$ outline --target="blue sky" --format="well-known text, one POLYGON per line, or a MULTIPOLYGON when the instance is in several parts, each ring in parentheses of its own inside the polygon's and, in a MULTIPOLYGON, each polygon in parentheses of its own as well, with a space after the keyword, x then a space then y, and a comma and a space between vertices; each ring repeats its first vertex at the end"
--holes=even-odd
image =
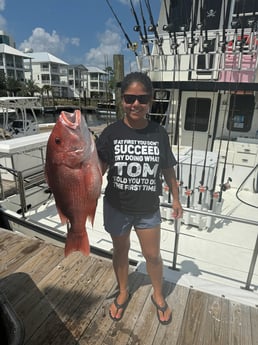
MULTIPOLYGON (((46 51, 62 59, 70 64, 83 64, 87 66, 93 66, 104 67, 108 65, 112 66, 113 61, 112 54, 123 54, 125 57, 125 69, 129 70, 134 68, 135 58, 133 52, 129 51, 126 46, 126 40, 122 32, 105 0, 46 0, 42 1, 36 0, 0 0, 0 29, 5 31, 12 36, 16 44, 16 48, 23 51, 26 48, 32 48, 35 52, 46 51)), ((109 0, 109 1, 122 25, 132 42, 139 42, 139 37, 138 33, 134 32, 133 28, 136 23, 131 11, 129 0, 109 0)), ((156 23, 158 20, 160 5, 162 0, 150 0, 153 16, 156 23)), ((148 13, 146 9, 144 1, 142 0, 145 18, 148 26, 150 23, 148 13)), ((140 21, 139 0, 134 0, 133 2, 140 21)))

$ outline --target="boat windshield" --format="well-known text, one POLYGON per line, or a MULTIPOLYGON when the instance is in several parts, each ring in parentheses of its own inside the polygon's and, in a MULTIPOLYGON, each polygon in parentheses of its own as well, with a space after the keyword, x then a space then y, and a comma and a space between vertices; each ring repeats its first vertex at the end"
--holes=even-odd
MULTIPOLYGON (((19 120, 15 120, 14 122, 13 120, 12 127, 15 128, 23 128, 23 121, 19 120)), ((26 122, 27 127, 29 123, 30 122, 26 122)))

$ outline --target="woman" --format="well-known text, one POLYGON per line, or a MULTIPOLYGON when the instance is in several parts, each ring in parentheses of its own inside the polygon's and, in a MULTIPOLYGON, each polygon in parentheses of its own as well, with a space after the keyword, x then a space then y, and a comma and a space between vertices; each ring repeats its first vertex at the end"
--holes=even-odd
POLYGON ((121 83, 122 104, 124 111, 124 118, 108 126, 102 133, 97 142, 98 154, 103 167, 103 173, 108 169, 108 183, 105 191, 104 204, 104 226, 106 231, 110 233, 113 244, 113 265, 119 289, 118 295, 110 306, 109 315, 115 321, 121 320, 130 298, 128 287, 128 253, 130 246, 130 231, 133 226, 141 244, 142 253, 146 261, 147 271, 150 277, 153 289, 152 301, 157 309, 157 315, 161 324, 168 324, 172 318, 172 313, 166 302, 162 292, 163 265, 160 253, 160 225, 161 221, 159 205, 159 197, 162 191, 161 178, 162 173, 173 197, 173 215, 176 219, 182 216, 182 208, 179 201, 177 184, 174 169, 176 161, 171 151, 167 132, 158 124, 147 119, 153 96, 153 89, 151 80, 146 74, 139 72, 134 72, 127 75, 121 83))

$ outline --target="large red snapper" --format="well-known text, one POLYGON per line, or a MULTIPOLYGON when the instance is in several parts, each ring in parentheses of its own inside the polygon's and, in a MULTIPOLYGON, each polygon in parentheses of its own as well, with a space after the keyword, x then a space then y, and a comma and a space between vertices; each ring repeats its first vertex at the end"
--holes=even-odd
POLYGON ((95 144, 93 137, 88 128, 84 118, 78 109, 73 113, 62 111, 50 135, 47 145, 45 171, 48 184, 54 196, 58 212, 62 223, 70 223, 65 246, 65 257, 74 251, 80 251, 85 255, 89 255, 90 251, 90 247, 88 237, 86 230, 86 223, 87 217, 93 223, 98 199, 101 193, 102 175, 95 144))

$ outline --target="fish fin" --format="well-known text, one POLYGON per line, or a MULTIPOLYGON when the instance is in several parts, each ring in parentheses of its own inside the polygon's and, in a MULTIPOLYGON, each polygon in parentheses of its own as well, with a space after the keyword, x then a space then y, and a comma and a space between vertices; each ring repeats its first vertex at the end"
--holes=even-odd
POLYGON ((90 222, 93 228, 95 216, 97 205, 97 199, 94 206, 90 211, 89 210, 88 217, 90 222))
POLYGON ((66 224, 68 222, 68 218, 65 216, 63 214, 59 207, 56 205, 57 210, 60 220, 62 224, 66 224))
POLYGON ((75 251, 80 251, 83 255, 88 256, 89 256, 90 252, 90 248, 88 236, 86 231, 85 231, 82 233, 78 233, 70 231, 69 231, 67 235, 67 237, 65 247, 65 257, 66 257, 70 254, 75 251))

